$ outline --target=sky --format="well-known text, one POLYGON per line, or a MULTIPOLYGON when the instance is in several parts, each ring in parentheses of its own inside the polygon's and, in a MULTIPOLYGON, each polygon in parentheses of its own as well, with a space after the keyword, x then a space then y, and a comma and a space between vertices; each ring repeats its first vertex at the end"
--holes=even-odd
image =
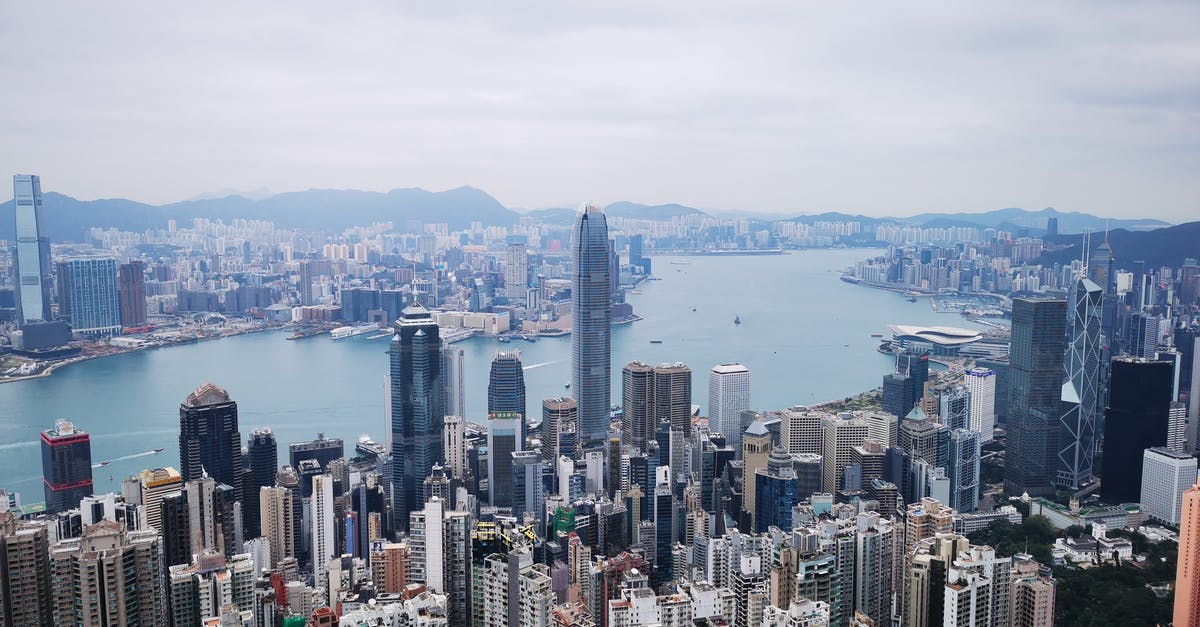
POLYGON ((667 2, 467 2, 0 3, 0 172, 40 174, 44 189, 84 199, 122 197, 152 203, 171 202, 218 190, 350 188, 384 191, 405 186, 439 190, 468 185, 484 189, 510 208, 535 208, 621 200, 783 214, 843 211, 873 215, 908 215, 926 211, 975 212, 1007 207, 1082 211, 1107 216, 1200 220, 1200 3, 1194 2, 667 2))

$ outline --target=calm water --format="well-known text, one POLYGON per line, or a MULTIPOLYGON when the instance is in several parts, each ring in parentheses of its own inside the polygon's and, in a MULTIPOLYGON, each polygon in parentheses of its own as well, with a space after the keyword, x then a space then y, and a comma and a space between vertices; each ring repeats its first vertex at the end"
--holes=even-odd
MULTIPOLYGON (((348 448, 365 432, 382 442, 385 434, 384 379, 387 370, 386 339, 368 340, 366 336, 335 342, 324 336, 286 342, 284 333, 261 333, 173 348, 128 354, 76 364, 43 379, 0 385, 0 487, 21 492, 25 503, 42 501, 39 432, 58 418, 68 418, 92 434, 93 461, 112 460, 112 465, 94 470, 97 492, 115 489, 121 478, 147 467, 178 464, 178 407, 187 394, 207 380, 225 387, 238 403, 242 436, 263 425, 274 429, 286 459, 286 442, 312 438, 319 431, 346 439, 348 448), (141 455, 156 448, 166 449, 161 455, 141 455)), ((632 360, 687 363, 694 371, 693 402, 707 408, 707 369, 718 363, 739 361, 751 368, 754 407, 767 410, 847 396, 878 386, 892 361, 874 350, 878 341, 870 336, 892 323, 966 325, 961 316, 933 313, 925 300, 912 304, 899 295, 840 282, 839 270, 875 252, 866 250, 823 250, 764 257, 690 258, 689 265, 672 265, 665 256, 653 259, 660 281, 647 282, 627 297, 644 321, 613 328, 613 401, 620 402, 620 367, 632 360)), ((504 344, 484 337, 461 343, 466 352, 468 415, 478 423, 485 408, 489 359, 499 349, 519 349, 523 356, 530 411, 540 416, 540 399, 564 394, 569 375, 570 339, 562 338, 504 344)))

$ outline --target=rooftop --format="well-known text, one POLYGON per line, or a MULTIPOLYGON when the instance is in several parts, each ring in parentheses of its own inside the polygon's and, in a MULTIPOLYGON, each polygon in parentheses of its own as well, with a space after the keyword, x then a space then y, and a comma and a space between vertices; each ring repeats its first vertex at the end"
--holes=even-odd
POLYGON ((944 346, 953 346, 967 344, 981 340, 983 336, 980 332, 967 329, 943 326, 888 325, 894 337, 898 339, 902 337, 914 340, 921 340, 944 346))

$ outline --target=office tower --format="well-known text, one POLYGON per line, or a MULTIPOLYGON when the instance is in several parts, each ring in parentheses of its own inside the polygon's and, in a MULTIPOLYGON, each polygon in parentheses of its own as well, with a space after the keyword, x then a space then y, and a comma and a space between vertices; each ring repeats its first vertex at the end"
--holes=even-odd
POLYGON ((121 325, 126 328, 140 326, 146 324, 145 263, 137 259, 118 266, 118 294, 121 325))
POLYGON ((17 311, 17 320, 21 325, 33 320, 51 320, 51 269, 49 240, 46 236, 42 216, 42 201, 39 176, 34 175, 13 175, 16 243, 12 271, 13 277, 18 277, 15 303, 17 311))
MULTIPOLYGON (((223 616, 232 611, 236 615, 253 611, 255 607, 254 581, 256 574, 249 554, 240 554, 228 559, 219 554, 198 554, 193 562, 169 566, 167 578, 167 591, 169 624, 181 626, 205 624, 207 619, 223 616)), ((227 624, 222 620, 218 624, 227 624)))
POLYGON ((231 486, 238 495, 242 494, 243 471, 237 405, 225 390, 210 383, 205 383, 190 394, 180 406, 180 473, 184 482, 200 478, 204 473, 221 483, 231 486))
POLYGON ((0 625, 51 625, 51 603, 52 593, 48 552, 48 529, 46 525, 33 523, 22 523, 12 512, 0 512, 0 625))
POLYGON ((603 445, 608 434, 611 375, 611 313, 610 288, 617 278, 610 275, 609 248, 606 219, 600 207, 589 205, 579 211, 573 231, 572 334, 572 386, 578 405, 578 421, 577 430, 580 449, 587 450, 603 445))
POLYGON ((443 369, 445 398, 444 403, 444 410, 447 415, 460 416, 467 416, 465 385, 464 364, 465 358, 464 349, 454 344, 443 343, 443 369))
POLYGON ((525 415, 526 411, 526 391, 521 361, 519 352, 498 352, 492 360, 488 388, 488 413, 510 412, 525 415))
POLYGON ((471 570, 471 541, 470 516, 468 512, 446 510, 444 501, 434 498, 425 503, 422 509, 412 512, 409 527, 412 531, 409 541, 411 555, 410 566, 412 570, 410 579, 419 581, 423 579, 429 591, 447 595, 448 623, 452 625, 468 625, 471 570))
POLYGON ((147 522, 151 527, 161 530, 161 503, 164 495, 183 489, 183 480, 181 474, 175 468, 168 467, 149 470, 143 470, 138 477, 140 485, 140 497, 142 506, 146 512, 147 522))
POLYGON ((1131 334, 1129 352, 1132 356, 1146 358, 1153 358, 1157 350, 1159 327, 1159 318, 1155 313, 1138 311, 1132 314, 1131 321, 1132 332, 1131 334))
POLYGON ((434 464, 444 462, 443 436, 444 394, 441 367, 443 358, 438 326, 427 309, 415 302, 403 311, 402 316, 395 324, 389 351, 390 359, 389 390, 391 427, 392 485, 390 491, 393 508, 392 523, 407 529, 409 514, 419 508, 420 486, 434 464))
POLYGON ((187 492, 181 489, 163 495, 160 502, 160 513, 161 526, 159 527, 162 543, 165 566, 190 563, 193 554, 191 540, 192 530, 187 492))
MULTIPOLYGON (((780 441, 789 454, 823 454, 823 442, 822 419, 829 414, 823 412, 813 411, 803 407, 793 407, 793 408, 776 412, 780 419, 780 441)), ((894 430, 895 417, 892 421, 894 430)), ((894 432, 891 437, 894 441, 894 432)))
POLYGON ((755 485, 755 502, 753 516, 753 533, 763 533, 772 526, 789 531, 793 528, 792 512, 795 505, 804 497, 800 492, 800 483, 792 465, 792 459, 782 447, 776 447, 768 456, 766 468, 757 468, 752 478, 755 485))
POLYGON ((742 508, 751 524, 746 525, 747 530, 756 527, 751 519, 755 510, 756 485, 755 476, 757 470, 767 468, 768 458, 773 448, 771 437, 761 420, 755 420, 745 432, 742 438, 742 481, 743 491, 742 508))
POLYGON ((732 363, 715 366, 710 370, 708 408, 710 430, 725 435, 728 443, 737 451, 741 450, 742 427, 740 413, 751 408, 751 382, 749 369, 741 364, 732 363))
POLYGON ((993 370, 988 368, 976 367, 966 371, 964 377, 970 398, 970 408, 969 413, 970 429, 979 433, 983 444, 992 441, 995 421, 997 373, 993 370))
POLYGON ((1070 305, 1069 339, 1064 361, 1064 376, 1058 449, 1057 483, 1065 488, 1078 489, 1093 480, 1093 458, 1095 453, 1097 432, 1100 422, 1100 381, 1102 305, 1103 290, 1087 278, 1080 278, 1075 284, 1070 305))
POLYGON ((126 532, 120 523, 104 520, 85 529, 81 537, 63 540, 50 547, 51 586, 54 591, 52 605, 52 624, 60 625, 161 625, 165 613, 163 580, 164 570, 160 557, 160 541, 155 530, 126 532))
POLYGON ((879 623, 889 620, 891 612, 894 569, 898 566, 894 557, 895 530, 892 521, 873 512, 858 515, 856 522, 854 565, 854 610, 864 613, 879 623))
POLYGON ((822 488, 824 492, 832 494, 843 488, 843 473, 846 466, 851 463, 854 447, 862 444, 868 433, 867 422, 853 415, 844 414, 839 416, 827 415, 822 420, 823 446, 822 488))
POLYGON ((1142 454, 1148 448, 1165 446, 1167 442, 1173 373, 1171 362, 1150 361, 1132 357, 1113 358, 1110 368, 1108 407, 1105 413, 1104 444, 1102 459, 1103 475, 1100 490, 1100 499, 1112 504, 1135 502, 1139 499, 1142 480, 1142 454))
POLYGON ((572 460, 576 457, 574 446, 569 447, 569 451, 564 449, 562 445, 563 436, 568 430, 573 432, 575 427, 578 415, 578 406, 573 398, 553 398, 543 400, 542 407, 542 451, 544 461, 549 465, 553 465, 560 455, 565 455, 572 460))
POLYGON ((443 420, 444 435, 443 440, 443 445, 445 452, 446 467, 453 479, 464 479, 466 472, 465 422, 461 415, 446 415, 443 420))
MULTIPOLYGON (((286 489, 292 504, 292 536, 293 540, 292 555, 299 563, 303 563, 307 560, 308 548, 304 540, 305 533, 304 522, 304 510, 300 475, 290 464, 281 467, 276 476, 276 486, 286 489)), ((311 492, 311 477, 307 481, 311 492)))
POLYGON ((1178 451, 1186 451, 1186 446, 1187 414, 1185 405, 1180 402, 1173 402, 1169 404, 1168 417, 1168 429, 1166 447, 1171 450, 1178 451))
POLYGON ((1200 480, 1195 485, 1184 492, 1180 512, 1180 526, 1173 620, 1174 625, 1200 625, 1200 480))
POLYGON ((658 421, 666 419, 670 422, 672 429, 678 430, 684 433, 685 437, 690 437, 692 430, 691 418, 692 414, 692 370, 685 364, 677 362, 661 364, 653 368, 653 422, 649 423, 648 436, 652 433, 653 427, 658 421))
POLYGON ((671 558, 671 548, 674 543, 674 535, 675 525, 673 499, 671 489, 671 479, 672 475, 670 467, 658 467, 656 471, 654 494, 655 509, 654 513, 655 531, 654 551, 655 555, 655 580, 661 583, 670 582, 674 577, 673 570, 673 562, 671 558))
POLYGON ((244 534, 248 539, 261 536, 260 509, 257 505, 261 488, 273 486, 278 468, 278 450, 276 438, 269 427, 253 430, 247 443, 247 467, 243 481, 243 492, 244 534))
POLYGON ((300 261, 299 268, 299 282, 297 288, 300 294, 300 304, 304 306, 309 306, 317 304, 314 295, 313 262, 308 260, 300 261))
POLYGON ((900 418, 905 417, 923 396, 926 383, 928 379, 928 353, 911 353, 906 351, 898 354, 896 361, 896 372, 886 375, 883 381, 883 410, 900 418))
POLYGON ((950 432, 949 443, 949 457, 947 471, 951 489, 949 505, 960 513, 970 513, 977 510, 980 490, 980 438, 978 433, 965 429, 956 429, 950 432))
POLYGON ((315 579, 318 584, 323 583, 328 560, 338 554, 336 538, 334 493, 332 476, 327 474, 312 476, 312 495, 311 508, 312 514, 310 532, 310 558, 315 579))
POLYGON ((940 422, 951 429, 969 428, 969 416, 970 402, 969 393, 965 385, 957 385, 945 391, 937 397, 939 418, 940 422))
POLYGON ((1144 513, 1149 517, 1172 526, 1179 526, 1181 518, 1181 505, 1184 493, 1197 481, 1197 459, 1191 455, 1162 447, 1156 447, 1145 450, 1142 467, 1141 492, 1140 502, 1144 513))
POLYGON ((898 437, 898 445, 909 453, 910 459, 923 459, 933 466, 943 467, 947 465, 950 429, 925 414, 918 406, 913 409, 907 417, 900 422, 898 437))
POLYGON ((294 468, 299 468, 305 460, 315 460, 320 468, 327 469, 330 463, 338 459, 344 458, 344 441, 340 438, 326 438, 324 433, 319 432, 315 440, 289 443, 289 464, 294 468))
POLYGON ((866 489, 874 479, 883 479, 886 456, 886 450, 883 445, 868 435, 861 445, 852 447, 850 459, 850 465, 857 466, 861 484, 857 487, 848 485, 846 489, 866 489))
POLYGON ((69 421, 58 420, 53 428, 41 432, 42 466, 46 512, 51 513, 60 512, 78 507, 81 499, 93 493, 90 435, 79 430, 69 421))
POLYGON ((506 250, 505 285, 505 292, 510 304, 514 305, 524 301, 529 282, 528 255, 527 247, 524 241, 517 242, 509 241, 506 250))
POLYGON ((1013 300, 1008 391, 1008 417, 1005 486, 1006 492, 1017 495, 1027 492, 1032 496, 1045 496, 1054 494, 1054 482, 1057 466, 1058 439, 1061 410, 1066 303, 1060 300, 1037 298, 1018 298, 1013 300))
POLYGON ((244 538, 241 533, 241 513, 238 495, 227 485, 218 483, 210 477, 204 476, 195 480, 186 482, 183 489, 188 510, 190 553, 197 554, 207 551, 214 551, 229 557, 242 552, 244 538))
POLYGON ((622 370, 622 444, 630 449, 645 450, 646 440, 652 436, 654 427, 657 423, 655 417, 653 377, 653 368, 647 364, 635 361, 625 365, 622 370))
POLYGON ((115 258, 89 257, 72 259, 57 263, 57 275, 60 317, 68 319, 74 333, 93 336, 118 334, 121 328, 117 280, 117 264, 115 258))
POLYGON ((489 480, 489 503, 494 507, 512 507, 513 493, 512 456, 514 452, 522 450, 524 441, 523 428, 523 415, 516 412, 497 412, 488 414, 487 437, 489 460, 488 476, 489 480))
POLYGON ((261 525, 261 537, 267 538, 270 548, 270 561, 273 568, 284 558, 295 557, 295 535, 297 531, 294 526, 294 508, 300 504, 294 503, 290 492, 286 487, 276 486, 265 486, 260 488, 258 501, 261 525))
POLYGON ((544 463, 540 453, 535 450, 514 451, 511 455, 512 491, 512 514, 518 521, 522 520, 522 516, 527 513, 533 514, 535 520, 541 521, 545 498, 543 476, 544 463))
MULTIPOLYGON (((865 412, 860 416, 868 424, 868 437, 876 441, 885 449, 896 445, 898 441, 898 429, 899 421, 897 416, 880 412, 865 412)), ((819 420, 818 418, 818 430, 815 438, 816 442, 820 443, 819 420)))

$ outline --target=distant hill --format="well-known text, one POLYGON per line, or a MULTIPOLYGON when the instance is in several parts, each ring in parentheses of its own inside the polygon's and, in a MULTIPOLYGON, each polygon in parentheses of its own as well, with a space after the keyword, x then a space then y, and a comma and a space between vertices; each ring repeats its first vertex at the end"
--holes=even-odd
POLYGON ((604 206, 604 213, 609 216, 633 219, 641 219, 667 221, 676 216, 687 215, 708 215, 702 211, 695 208, 677 204, 647 205, 625 201, 620 201, 604 206))
POLYGON ((819 221, 841 222, 858 221, 866 225, 873 225, 882 221, 894 221, 893 219, 887 218, 878 218, 859 215, 854 215, 838 212, 825 212, 818 214, 810 214, 797 216, 780 220, 786 221, 809 224, 819 221))
POLYGON ((577 209, 565 208, 548 208, 544 209, 531 210, 524 215, 545 224, 565 226, 569 226, 573 224, 577 213, 577 209))
MULTIPOLYGON (((125 199, 107 199, 84 201, 53 192, 43 193, 43 217, 47 234, 53 241, 81 241, 88 228, 111 227, 132 231, 166 227, 168 220, 175 219, 184 224, 196 217, 229 221, 235 218, 269 220, 285 228, 337 230, 352 226, 390 220, 402 229, 408 219, 429 223, 445 222, 453 229, 467 228, 473 220, 487 225, 505 226, 515 223, 520 216, 481 190, 468 186, 440 192, 432 192, 418 188, 396 189, 386 193, 352 190, 311 190, 279 194, 257 201, 238 196, 192 200, 156 206, 125 199)), ((13 239, 12 200, 0 205, 0 239, 13 239)))
POLYGON ((1109 219, 1078 212, 1061 212, 1051 208, 1046 208, 1039 211, 1032 211, 1016 208, 1007 208, 981 213, 930 213, 920 214, 906 218, 896 218, 898 221, 925 226, 947 225, 946 220, 958 225, 965 225, 1000 228, 1005 225, 1044 231, 1048 217, 1057 217, 1059 222, 1059 232, 1080 233, 1085 229, 1097 231, 1119 228, 1130 230, 1146 230, 1170 226, 1170 223, 1153 219, 1109 219))
MULTIPOLYGON (((1185 258, 1200 258, 1200 222, 1191 222, 1179 225, 1147 231, 1112 230, 1107 233, 1109 244, 1113 251, 1114 265, 1118 268, 1129 268, 1131 261, 1144 261, 1147 267, 1180 266, 1185 258)), ((1052 243, 1067 247, 1043 254, 1039 261, 1044 264, 1059 263, 1066 264, 1081 257, 1082 235, 1062 235, 1047 239, 1052 243)), ((1093 250, 1106 238, 1103 231, 1091 234, 1090 244, 1093 250)))

